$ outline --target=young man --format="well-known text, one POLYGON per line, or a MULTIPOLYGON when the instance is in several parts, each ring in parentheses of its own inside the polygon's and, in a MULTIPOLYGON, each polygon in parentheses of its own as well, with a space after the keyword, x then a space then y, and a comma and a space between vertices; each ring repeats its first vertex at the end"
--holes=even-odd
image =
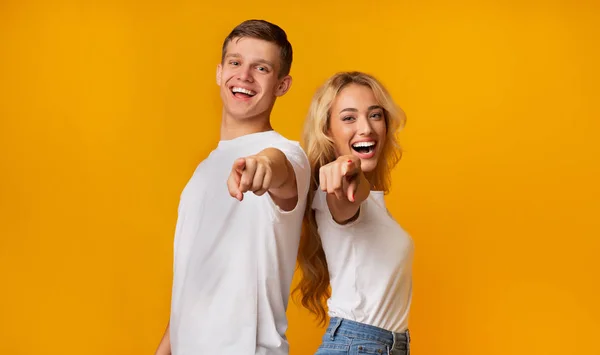
POLYGON ((221 138, 216 148, 198 167, 181 195, 174 247, 174 275, 170 322, 156 354, 191 355, 205 354, 240 355, 288 355, 286 308, 295 265, 303 215, 309 186, 310 170, 308 159, 298 143, 287 140, 271 129, 270 115, 276 99, 288 91, 292 81, 289 73, 292 61, 292 48, 284 31, 276 25, 260 20, 250 20, 238 25, 224 41, 221 62, 217 68, 217 79, 223 104, 221 138))

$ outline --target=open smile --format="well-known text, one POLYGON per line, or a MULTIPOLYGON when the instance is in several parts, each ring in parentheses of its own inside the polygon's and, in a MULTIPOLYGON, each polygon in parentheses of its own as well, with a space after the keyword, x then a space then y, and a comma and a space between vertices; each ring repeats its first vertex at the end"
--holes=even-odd
POLYGON ((377 142, 375 141, 364 141, 362 142, 357 142, 351 145, 352 149, 360 159, 369 159, 373 157, 374 157, 376 150, 377 142))
POLYGON ((255 91, 241 87, 233 86, 231 89, 232 94, 235 98, 243 100, 248 100, 257 94, 255 91))

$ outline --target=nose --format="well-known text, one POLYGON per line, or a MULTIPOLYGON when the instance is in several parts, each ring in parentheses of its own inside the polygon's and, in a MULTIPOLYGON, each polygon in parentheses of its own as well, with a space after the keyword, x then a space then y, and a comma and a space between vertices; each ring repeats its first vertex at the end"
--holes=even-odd
POLYGON ((238 80, 244 81, 247 82, 253 82, 253 78, 251 74, 251 67, 249 66, 242 66, 244 67, 240 67, 238 74, 238 80))
POLYGON ((371 121, 366 117, 361 117, 358 121, 358 134, 361 136, 370 136, 372 131, 371 121))

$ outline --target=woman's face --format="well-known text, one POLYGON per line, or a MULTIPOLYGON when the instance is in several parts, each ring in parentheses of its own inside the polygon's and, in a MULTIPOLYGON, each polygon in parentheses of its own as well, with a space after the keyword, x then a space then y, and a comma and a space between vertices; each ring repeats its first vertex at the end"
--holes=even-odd
POLYGON ((364 173, 372 172, 376 167, 385 143, 387 131, 384 110, 376 100, 372 90, 367 86, 355 84, 349 84, 340 91, 331 106, 328 135, 333 139, 337 156, 352 154, 361 159, 361 168, 364 173))

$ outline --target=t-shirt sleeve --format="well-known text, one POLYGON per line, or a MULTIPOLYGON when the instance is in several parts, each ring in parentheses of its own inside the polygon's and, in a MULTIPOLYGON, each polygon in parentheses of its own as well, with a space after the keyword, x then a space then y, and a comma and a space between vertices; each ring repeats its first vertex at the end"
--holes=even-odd
POLYGON ((326 199, 326 193, 319 188, 321 187, 317 187, 317 188, 314 195, 311 208, 314 210, 324 211, 328 210, 328 207, 326 199))

